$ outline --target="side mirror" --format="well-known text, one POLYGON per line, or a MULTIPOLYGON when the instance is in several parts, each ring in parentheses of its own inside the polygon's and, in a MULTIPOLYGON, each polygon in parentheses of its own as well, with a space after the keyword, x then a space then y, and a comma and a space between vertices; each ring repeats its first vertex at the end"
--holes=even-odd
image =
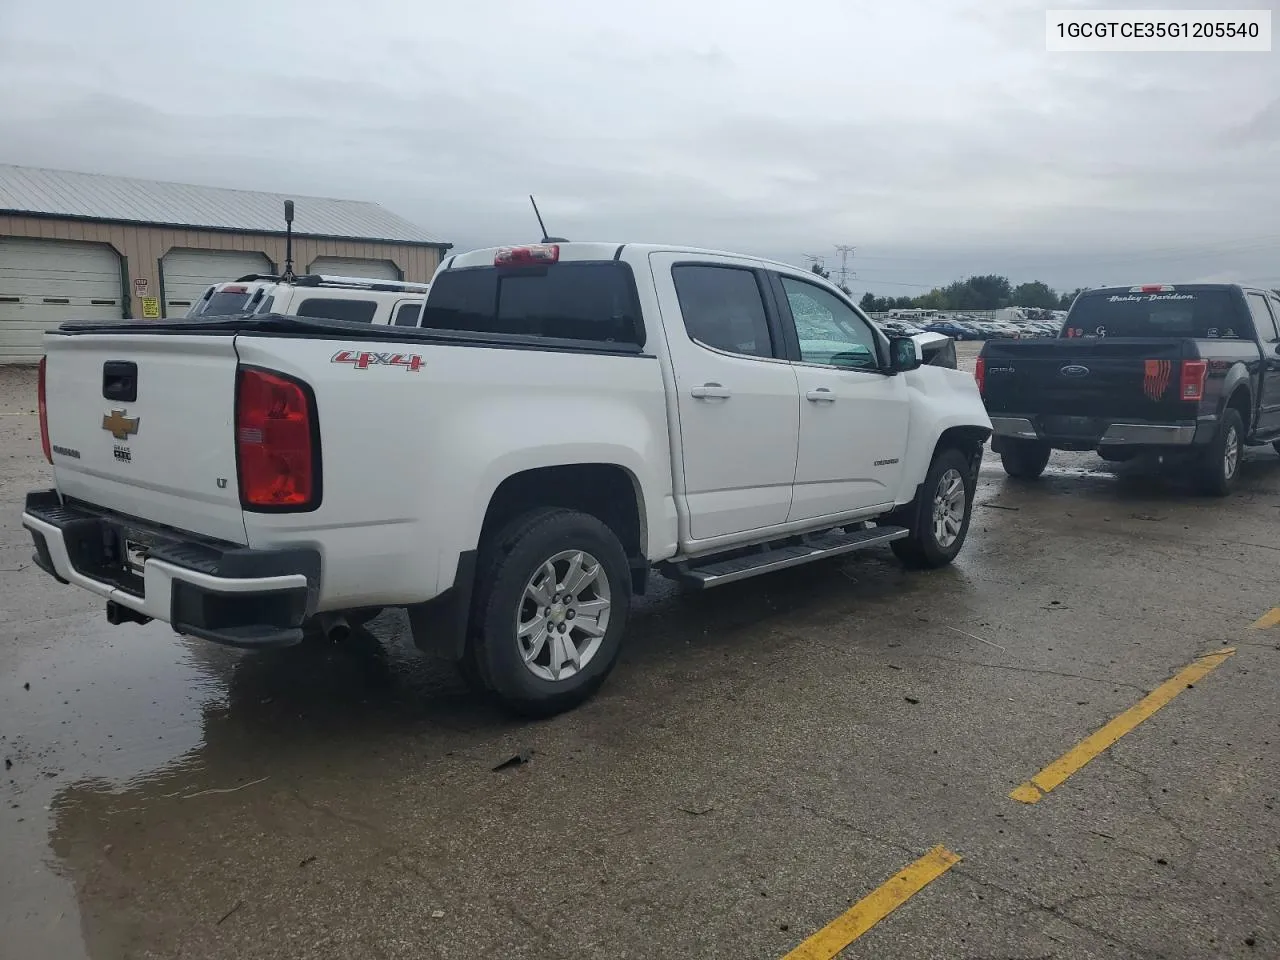
POLYGON ((917 369, 922 365, 923 359, 919 344, 912 337, 892 337, 890 341, 890 370, 895 373, 906 372, 917 369))

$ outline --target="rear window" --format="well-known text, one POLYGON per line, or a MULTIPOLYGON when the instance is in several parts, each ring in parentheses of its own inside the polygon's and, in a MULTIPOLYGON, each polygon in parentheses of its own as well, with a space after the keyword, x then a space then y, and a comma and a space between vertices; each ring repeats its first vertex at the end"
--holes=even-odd
POLYGON ((303 300, 296 311, 296 316, 334 319, 364 323, 371 323, 377 309, 376 301, 318 298, 309 298, 303 300))
POLYGON ((202 316, 231 316, 245 312, 251 293, 241 293, 215 292, 207 300, 197 301, 185 316, 191 317, 202 316))
POLYGON ((629 266, 615 261, 573 261, 544 266, 512 268, 480 267, 445 271, 434 278, 421 319, 422 328, 443 330, 610 343, 644 345, 644 335, 633 278, 629 266))
POLYGON ((1089 293, 1078 296, 1069 314, 1062 335, 1068 337, 1168 337, 1253 339, 1252 323, 1241 312, 1238 301, 1231 290, 1221 289, 1198 290, 1184 289, 1157 293, 1089 293))

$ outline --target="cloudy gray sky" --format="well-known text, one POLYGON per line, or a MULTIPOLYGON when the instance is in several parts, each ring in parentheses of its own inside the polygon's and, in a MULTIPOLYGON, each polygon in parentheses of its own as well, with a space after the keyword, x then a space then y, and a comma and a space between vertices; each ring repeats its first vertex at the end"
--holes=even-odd
MULTIPOLYGON (((170 0, 0 0, 0 162, 377 201, 463 248, 537 237, 525 196, 536 193, 551 232, 579 239, 666 241, 725 247, 801 263, 805 253, 834 255, 833 244, 855 244, 855 293, 910 294, 973 272, 998 272, 1062 287, 1154 280, 1231 279, 1280 286, 1280 54, 1047 54, 1045 7, 1132 8, 1139 3, 1031 3, 1020 0, 810 0, 796 5, 750 0, 623 0, 271 0, 177 3, 170 0)), ((1163 1, 1158 6, 1268 8, 1276 2, 1163 1)))

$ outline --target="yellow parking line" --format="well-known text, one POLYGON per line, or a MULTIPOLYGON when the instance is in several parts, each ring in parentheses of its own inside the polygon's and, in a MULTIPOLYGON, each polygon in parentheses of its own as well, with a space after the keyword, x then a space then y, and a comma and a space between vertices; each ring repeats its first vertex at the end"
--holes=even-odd
POLYGON ((1273 627, 1280 623, 1280 607, 1275 607, 1252 624, 1252 629, 1264 629, 1273 627))
POLYGON ((1225 648, 1220 651, 1203 656, 1158 687, 1136 704, 1087 737, 1029 780, 1008 794, 1013 799, 1027 804, 1035 803, 1102 752, 1170 702, 1182 691, 1215 669, 1236 652, 1234 648, 1225 648))
POLYGON ((785 956, 782 960, 831 960, 890 913, 961 860, 960 856, 939 845, 913 863, 904 868, 871 893, 826 926, 813 934, 785 956))

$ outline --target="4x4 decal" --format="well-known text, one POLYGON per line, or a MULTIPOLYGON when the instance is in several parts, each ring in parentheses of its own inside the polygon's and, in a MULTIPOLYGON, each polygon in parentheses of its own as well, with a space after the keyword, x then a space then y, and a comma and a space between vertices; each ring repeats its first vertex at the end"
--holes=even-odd
POLYGON ((382 353, 363 351, 342 350, 334 354, 330 362, 337 364, 341 363, 352 364, 357 370, 364 370, 376 365, 402 366, 410 372, 419 372, 423 365, 423 361, 420 355, 408 355, 397 353, 382 353))

